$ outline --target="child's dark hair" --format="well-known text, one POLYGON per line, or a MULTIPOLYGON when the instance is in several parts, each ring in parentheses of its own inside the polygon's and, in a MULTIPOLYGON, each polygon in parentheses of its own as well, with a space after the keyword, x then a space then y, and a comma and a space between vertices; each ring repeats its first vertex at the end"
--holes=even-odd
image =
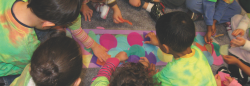
POLYGON ((194 23, 188 15, 187 13, 181 12, 172 12, 164 15, 159 18, 156 24, 156 30, 157 36, 160 42, 160 44, 164 44, 166 45, 176 52, 182 52, 192 45, 193 42, 195 37, 195 28, 194 23))
POLYGON ((160 84, 158 82, 154 82, 152 76, 150 76, 148 71, 145 68, 143 64, 139 63, 132 63, 129 62, 124 64, 123 63, 122 67, 118 68, 117 69, 114 74, 114 76, 112 80, 111 81, 109 86, 156 86, 160 84))
POLYGON ((80 48, 74 40, 65 36, 59 36, 57 37, 53 37, 49 39, 40 45, 34 52, 31 59, 31 68, 30 73, 33 79, 37 86, 69 86, 75 82, 79 77, 81 73, 82 65, 82 57, 80 48))
POLYGON ((59 26, 60 25, 68 25, 72 23, 78 16, 80 12, 82 1, 83 0, 28 0, 29 3, 27 7, 31 9, 34 14, 38 17, 44 20, 46 20, 55 23, 55 25, 59 26))

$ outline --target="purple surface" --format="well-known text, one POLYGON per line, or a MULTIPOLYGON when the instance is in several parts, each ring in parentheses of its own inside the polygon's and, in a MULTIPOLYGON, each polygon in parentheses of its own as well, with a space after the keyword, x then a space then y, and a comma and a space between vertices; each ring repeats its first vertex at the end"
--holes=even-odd
POLYGON ((156 57, 151 51, 148 55, 146 51, 145 50, 145 56, 149 61, 151 63, 156 64, 157 60, 156 62, 156 57))
POLYGON ((129 57, 127 61, 130 62, 138 63, 140 59, 140 57, 136 55, 133 55, 129 56, 129 57))
POLYGON ((143 32, 143 35, 144 41, 150 41, 150 38, 149 37, 145 38, 145 36, 148 34, 145 32, 143 32))
MULTIPOLYGON (((93 56, 91 60, 91 62, 95 64, 100 67, 102 66, 97 64, 96 63, 96 62, 98 58, 94 55, 93 56)), ((89 67, 91 66, 90 64, 89 67)))

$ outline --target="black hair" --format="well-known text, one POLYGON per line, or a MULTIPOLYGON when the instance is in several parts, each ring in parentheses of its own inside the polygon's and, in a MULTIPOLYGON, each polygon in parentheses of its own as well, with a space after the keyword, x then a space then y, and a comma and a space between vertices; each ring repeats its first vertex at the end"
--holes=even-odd
POLYGON ((30 73, 33 79, 37 86, 69 86, 74 83, 79 76, 80 76, 82 68, 82 56, 80 50, 81 52, 79 45, 72 39, 68 37, 64 36, 56 36, 58 37, 53 37, 49 39, 40 45, 34 52, 31 59, 31 69, 30 73))
POLYGON ((166 45, 176 52, 182 52, 192 45, 193 42, 195 37, 195 28, 194 23, 188 15, 187 13, 181 12, 172 12, 170 13, 164 14, 164 15, 160 17, 156 23, 156 30, 157 36, 160 42, 160 44, 164 44, 166 45))
POLYGON ((28 6, 26 7, 30 8, 33 13, 38 17, 44 20, 46 20, 55 23, 55 25, 59 26, 60 25, 68 25, 72 24, 72 23, 78 16, 80 12, 82 1, 83 0, 29 0, 28 2, 28 6))
POLYGON ((129 63, 125 63, 121 66, 123 67, 117 68, 117 69, 114 74, 114 76, 112 80, 110 81, 110 85, 108 86, 154 86, 161 85, 157 82, 154 82, 153 79, 153 77, 149 75, 149 71, 145 70, 148 69, 144 67, 144 65, 139 62, 140 63, 136 63, 128 62, 129 63))

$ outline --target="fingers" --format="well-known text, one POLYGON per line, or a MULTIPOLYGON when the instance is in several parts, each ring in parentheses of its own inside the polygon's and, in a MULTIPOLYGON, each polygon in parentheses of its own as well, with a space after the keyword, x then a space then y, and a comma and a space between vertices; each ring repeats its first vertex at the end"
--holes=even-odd
POLYGON ((151 38, 151 36, 156 35, 152 32, 150 32, 144 37, 147 38, 147 37, 151 38))
POLYGON ((143 43, 148 44, 152 43, 150 42, 152 41, 146 41, 143 43))
POLYGON ((159 69, 157 69, 156 72, 157 74, 159 71, 159 69))
POLYGON ((83 13, 85 21, 87 21, 87 16, 88 15, 84 14, 83 13))
POLYGON ((239 46, 240 46, 240 41, 236 39, 232 39, 231 43, 236 45, 239 46))
POLYGON ((232 35, 235 36, 236 36, 240 33, 239 30, 234 30, 236 31, 233 31, 232 35))
POLYGON ((226 79, 230 82, 234 79, 228 76, 225 76, 226 79))
POLYGON ((209 38, 205 36, 204 35, 204 40, 206 43, 210 43, 209 38))

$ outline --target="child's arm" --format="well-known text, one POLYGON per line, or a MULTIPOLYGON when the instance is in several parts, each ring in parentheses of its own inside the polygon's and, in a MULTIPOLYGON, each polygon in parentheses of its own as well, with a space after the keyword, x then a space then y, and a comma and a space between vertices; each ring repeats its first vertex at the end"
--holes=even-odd
POLYGON ((79 14, 79 18, 78 16, 76 23, 75 21, 74 24, 68 27, 70 28, 73 35, 75 37, 87 48, 91 48, 92 49, 94 53, 98 58, 101 62, 106 61, 109 56, 106 52, 108 51, 107 49, 97 43, 90 37, 88 35, 81 27, 81 17, 79 14))
POLYGON ((112 74, 115 70, 117 66, 118 66, 121 61, 126 61, 128 58, 127 54, 125 53, 127 52, 121 52, 117 54, 115 58, 109 58, 104 65, 99 71, 97 75, 92 79, 92 83, 91 86, 92 86, 106 85, 107 86, 109 83, 110 78, 112 74))
POLYGON ((227 64, 230 64, 235 65, 241 69, 243 71, 249 76, 250 76, 250 67, 241 62, 240 60, 233 56, 228 55, 224 55, 223 58, 227 64))
POLYGON ((233 31, 232 35, 235 36, 239 36, 237 35, 244 36, 245 33, 249 26, 249 19, 247 15, 244 15, 241 20, 236 30, 233 31))
POLYGON ((145 38, 149 37, 150 39, 150 41, 146 41, 143 43, 149 44, 156 45, 154 46, 159 46, 159 41, 155 34, 156 33, 151 32, 149 33, 145 36, 145 38))
POLYGON ((123 19, 121 13, 121 12, 117 4, 115 4, 112 8, 114 12, 113 15, 113 22, 117 24, 122 23, 124 22, 119 19, 123 19))

